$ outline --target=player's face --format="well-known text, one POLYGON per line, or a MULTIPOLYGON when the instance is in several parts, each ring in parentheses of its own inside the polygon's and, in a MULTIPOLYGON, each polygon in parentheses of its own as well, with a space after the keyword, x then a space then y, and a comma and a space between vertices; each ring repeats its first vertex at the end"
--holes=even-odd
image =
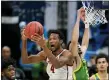
POLYGON ((98 71, 102 71, 107 70, 108 64, 105 58, 99 58, 97 61, 97 67, 98 71))
POLYGON ((6 59, 10 57, 11 53, 10 54, 10 49, 8 48, 6 48, 2 50, 2 54, 3 58, 7 58, 6 59))
POLYGON ((49 35, 49 40, 50 50, 54 52, 59 49, 61 45, 60 42, 59 35, 54 33, 51 33, 50 37, 49 35))
POLYGON ((5 77, 6 77, 11 80, 12 79, 13 80, 15 75, 15 68, 11 65, 9 66, 8 67, 8 68, 3 71, 5 72, 3 72, 5 77))

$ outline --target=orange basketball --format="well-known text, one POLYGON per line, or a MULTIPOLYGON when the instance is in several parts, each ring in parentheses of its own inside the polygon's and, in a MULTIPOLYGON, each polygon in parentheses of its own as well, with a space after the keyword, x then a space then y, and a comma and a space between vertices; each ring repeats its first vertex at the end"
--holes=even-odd
POLYGON ((36 21, 31 21, 33 22, 29 22, 26 26, 25 29, 24 34, 27 38, 31 39, 31 36, 34 35, 36 34, 34 33, 36 33, 42 36, 43 34, 43 26, 41 25, 42 24, 36 21))

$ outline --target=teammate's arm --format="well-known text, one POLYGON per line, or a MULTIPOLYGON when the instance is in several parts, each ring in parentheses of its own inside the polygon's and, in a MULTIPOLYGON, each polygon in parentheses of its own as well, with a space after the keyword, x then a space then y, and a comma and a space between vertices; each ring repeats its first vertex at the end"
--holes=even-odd
POLYGON ((21 55, 22 61, 24 64, 35 63, 37 63, 41 61, 46 59, 46 57, 43 51, 40 52, 36 55, 34 55, 28 56, 27 51, 27 41, 26 37, 25 37, 23 32, 25 31, 22 31, 22 49, 21 53, 23 53, 21 55))

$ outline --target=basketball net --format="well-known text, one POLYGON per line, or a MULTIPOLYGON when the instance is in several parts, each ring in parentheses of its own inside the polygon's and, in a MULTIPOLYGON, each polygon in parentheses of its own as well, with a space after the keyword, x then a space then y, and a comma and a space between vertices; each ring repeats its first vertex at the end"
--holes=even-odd
POLYGON ((85 22, 86 22, 90 23, 88 24, 94 26, 100 24, 100 23, 103 24, 107 23, 107 21, 105 17, 105 10, 98 9, 94 9, 94 5, 93 1, 82 1, 82 4, 85 10, 85 22))

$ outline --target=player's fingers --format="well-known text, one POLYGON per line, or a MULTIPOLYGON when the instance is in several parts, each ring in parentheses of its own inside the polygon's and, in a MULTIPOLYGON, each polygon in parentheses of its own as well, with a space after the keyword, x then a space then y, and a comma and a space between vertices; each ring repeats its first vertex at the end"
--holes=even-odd
POLYGON ((33 35, 31 35, 31 39, 33 39, 33 35))
POLYGON ((82 13, 80 12, 85 12, 85 10, 82 6, 78 11, 78 12, 82 13))
POLYGON ((84 7, 82 7, 78 10, 82 11, 85 11, 84 7))
POLYGON ((21 35, 25 35, 24 34, 25 29, 24 28, 21 32, 21 35))
POLYGON ((31 39, 31 41, 36 42, 34 43, 38 44, 38 41, 35 39, 31 39))
POLYGON ((31 39, 31 41, 36 42, 35 40, 31 39))
POLYGON ((35 36, 41 36, 39 34, 35 33, 35 36))
POLYGON ((24 29, 21 34, 23 37, 26 37, 24 33, 24 29))
POLYGON ((34 37, 32 34, 31 39, 35 41, 39 41, 41 39, 39 37, 35 36, 34 37))
POLYGON ((35 33, 35 36, 39 38, 42 38, 42 36, 38 35, 40 34, 35 33))
POLYGON ((32 35, 31 38, 34 42, 36 40, 35 36, 32 35))
POLYGON ((22 36, 23 38, 27 38, 23 33, 22 36))
POLYGON ((25 28, 21 29, 21 32, 24 32, 25 30, 25 28))
POLYGON ((85 21, 85 13, 82 13, 81 16, 80 16, 82 21, 85 21))
POLYGON ((21 32, 25 31, 23 30, 25 29, 21 29, 21 32))

